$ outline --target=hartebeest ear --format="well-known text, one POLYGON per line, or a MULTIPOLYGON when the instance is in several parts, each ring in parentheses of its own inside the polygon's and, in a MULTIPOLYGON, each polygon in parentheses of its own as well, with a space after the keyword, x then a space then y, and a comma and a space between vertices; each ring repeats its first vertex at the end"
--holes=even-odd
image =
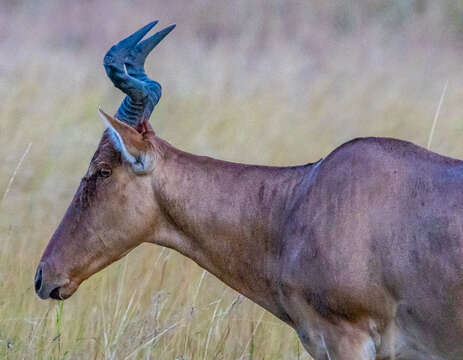
POLYGON ((107 127, 112 142, 117 150, 121 152, 123 159, 131 164, 135 173, 140 174, 146 173, 152 170, 154 166, 154 154, 150 151, 151 147, 148 141, 135 129, 104 112, 100 107, 99 112, 107 127))

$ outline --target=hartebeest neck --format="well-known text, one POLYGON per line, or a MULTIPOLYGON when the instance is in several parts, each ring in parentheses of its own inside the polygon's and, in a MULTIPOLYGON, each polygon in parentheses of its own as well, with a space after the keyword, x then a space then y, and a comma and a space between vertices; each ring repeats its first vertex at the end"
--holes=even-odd
POLYGON ((167 224, 155 240, 158 244, 173 248, 190 258, 236 290, 278 315, 280 311, 276 285, 279 281, 281 261, 279 261, 284 245, 281 240, 283 222, 295 205, 294 201, 303 190, 304 179, 310 172, 310 166, 278 168, 231 163, 185 153, 168 146, 164 152, 163 157, 153 175, 157 200, 167 224))

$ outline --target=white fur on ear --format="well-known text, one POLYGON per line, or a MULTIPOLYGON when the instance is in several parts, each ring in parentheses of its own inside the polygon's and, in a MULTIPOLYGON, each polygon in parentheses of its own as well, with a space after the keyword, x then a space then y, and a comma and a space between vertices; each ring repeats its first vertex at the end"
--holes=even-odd
POLYGON ((146 154, 141 154, 137 157, 133 156, 127 149, 121 136, 118 132, 107 119, 99 107, 99 113, 105 124, 108 130, 109 137, 113 144, 116 150, 120 152, 124 160, 130 163, 134 172, 141 174, 149 172, 153 166, 151 157, 146 154))
POLYGON ((101 109, 99 109, 99 113, 105 124, 108 130, 108 133, 111 140, 116 149, 116 150, 120 151, 124 159, 130 163, 133 164, 137 162, 137 160, 133 155, 129 153, 124 143, 122 138, 115 128, 114 128, 101 111, 101 109))

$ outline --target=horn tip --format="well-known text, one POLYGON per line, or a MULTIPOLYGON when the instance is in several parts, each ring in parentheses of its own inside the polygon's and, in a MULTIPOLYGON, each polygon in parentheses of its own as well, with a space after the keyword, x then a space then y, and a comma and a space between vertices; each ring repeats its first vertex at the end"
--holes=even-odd
POLYGON ((158 20, 154 20, 152 21, 145 26, 149 27, 150 29, 152 28, 160 21, 158 20))

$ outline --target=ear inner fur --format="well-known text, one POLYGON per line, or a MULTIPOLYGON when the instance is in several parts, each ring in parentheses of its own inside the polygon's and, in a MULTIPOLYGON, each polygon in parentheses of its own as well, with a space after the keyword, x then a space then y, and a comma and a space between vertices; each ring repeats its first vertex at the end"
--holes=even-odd
POLYGON ((134 151, 139 152, 143 152, 147 150, 147 145, 144 140, 142 134, 141 134, 131 126, 126 124, 111 116, 105 112, 100 108, 99 110, 100 114, 104 117, 104 120, 107 120, 112 128, 119 133, 128 149, 132 147, 134 151))
POLYGON ((122 154, 124 158, 134 166, 135 166, 134 171, 145 171, 145 165, 148 165, 148 158, 149 144, 139 132, 130 126, 114 118, 99 108, 99 112, 111 133, 110 134, 114 144, 122 154))

